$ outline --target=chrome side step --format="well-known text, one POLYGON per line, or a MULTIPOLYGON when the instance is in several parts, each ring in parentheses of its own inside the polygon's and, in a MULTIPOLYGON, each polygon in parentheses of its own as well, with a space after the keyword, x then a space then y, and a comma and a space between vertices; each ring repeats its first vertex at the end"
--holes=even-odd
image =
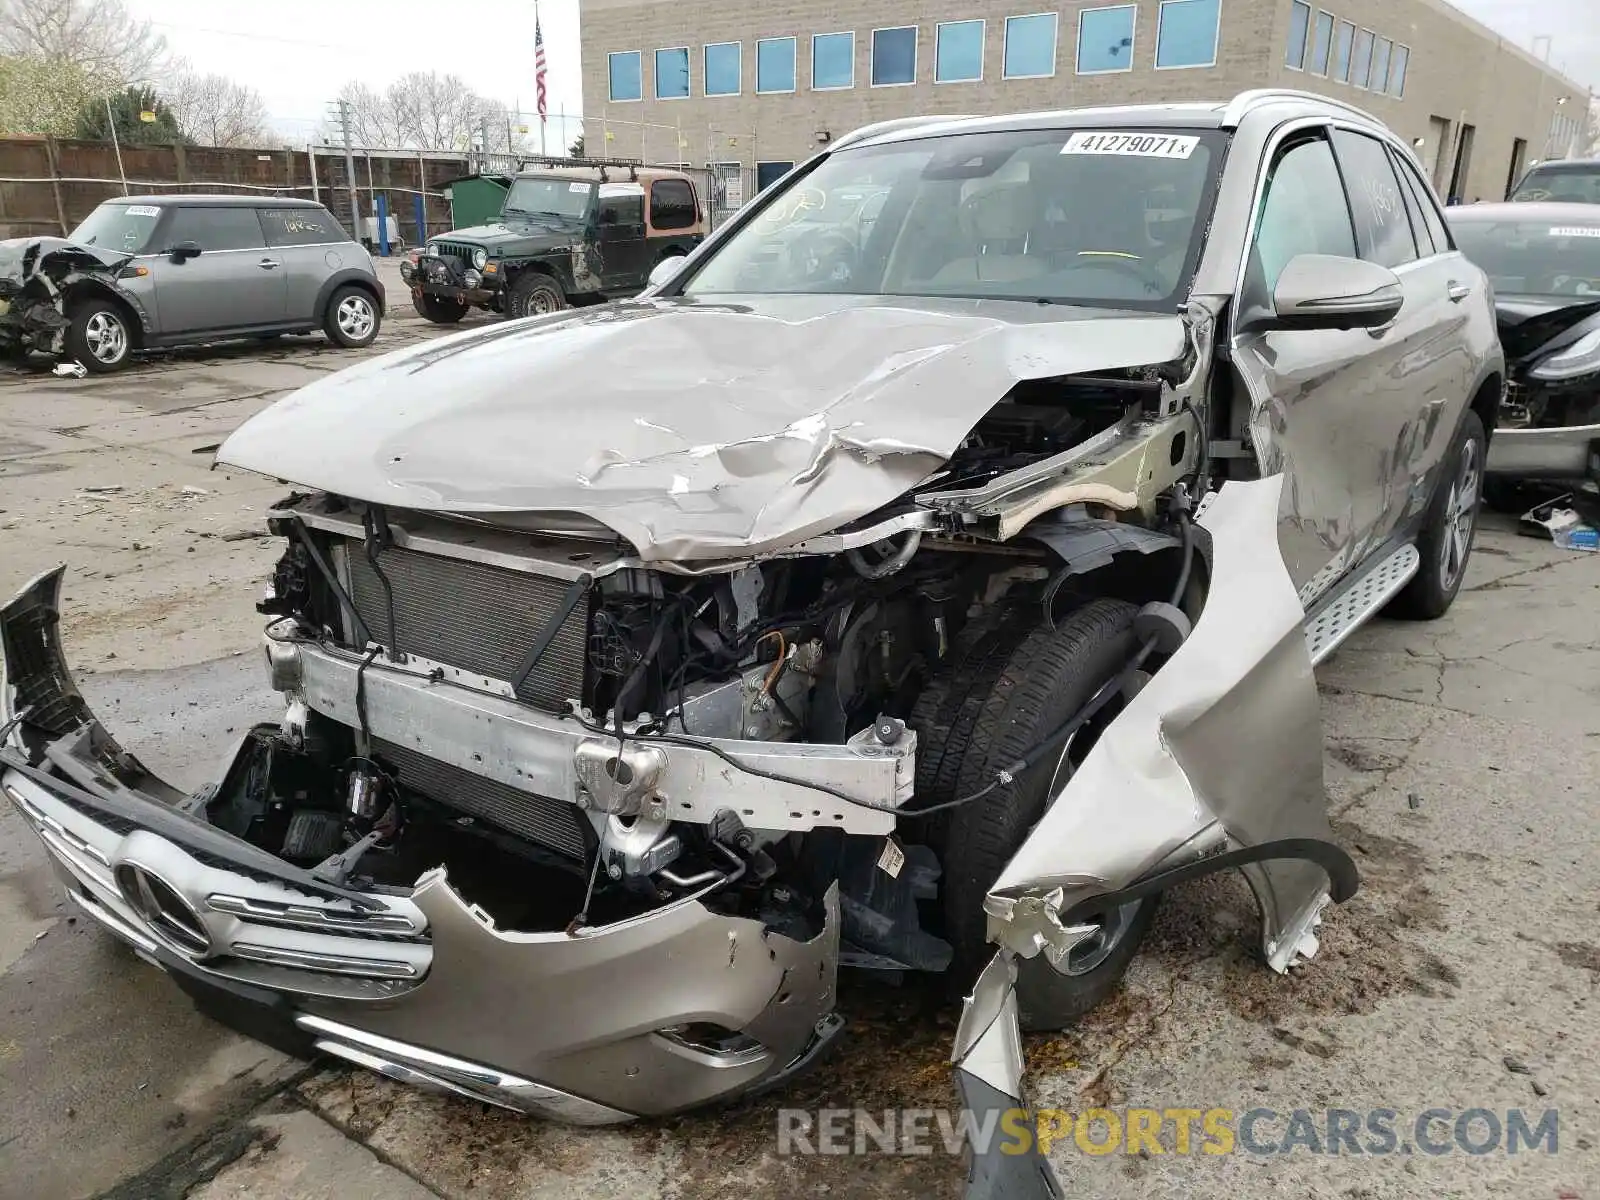
POLYGON ((1313 665, 1321 663, 1345 640, 1406 586, 1420 568, 1420 555, 1415 546, 1407 543, 1339 587, 1309 613, 1305 625, 1307 645, 1313 665))

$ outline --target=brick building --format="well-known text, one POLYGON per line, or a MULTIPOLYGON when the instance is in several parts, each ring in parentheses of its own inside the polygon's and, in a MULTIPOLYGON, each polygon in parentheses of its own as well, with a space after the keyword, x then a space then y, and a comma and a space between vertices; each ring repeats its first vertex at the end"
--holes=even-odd
POLYGON ((1111 103, 1213 100, 1259 86, 1293 87, 1325 93, 1366 108, 1414 143, 1442 196, 1494 200, 1532 163, 1579 147, 1589 92, 1441 0, 1070 0, 1049 7, 1036 0, 580 0, 586 138, 590 153, 705 166, 763 186, 834 137, 871 121, 912 114, 1026 111, 1111 103))

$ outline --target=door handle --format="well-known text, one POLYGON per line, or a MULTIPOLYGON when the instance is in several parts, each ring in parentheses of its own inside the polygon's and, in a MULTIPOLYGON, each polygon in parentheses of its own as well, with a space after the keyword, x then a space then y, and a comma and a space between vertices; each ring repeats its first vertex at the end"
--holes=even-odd
POLYGON ((1470 285, 1452 281, 1448 285, 1447 293, 1449 300, 1453 303, 1460 303, 1472 294, 1472 289, 1470 285))
POLYGON ((274 269, 280 265, 280 261, 264 258, 259 261, 258 265, 261 269, 268 270, 274 269))

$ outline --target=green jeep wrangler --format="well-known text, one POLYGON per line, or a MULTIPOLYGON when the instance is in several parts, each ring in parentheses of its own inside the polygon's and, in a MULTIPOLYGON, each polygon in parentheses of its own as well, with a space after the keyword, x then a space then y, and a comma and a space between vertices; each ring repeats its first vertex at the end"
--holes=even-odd
POLYGON ((471 307, 491 310, 515 318, 634 295, 645 287, 651 270, 663 259, 685 255, 706 236, 705 211, 690 176, 678 171, 628 166, 545 167, 514 175, 497 223, 456 230, 431 239, 401 264, 401 275, 410 288, 417 312, 434 323, 457 323, 471 307))

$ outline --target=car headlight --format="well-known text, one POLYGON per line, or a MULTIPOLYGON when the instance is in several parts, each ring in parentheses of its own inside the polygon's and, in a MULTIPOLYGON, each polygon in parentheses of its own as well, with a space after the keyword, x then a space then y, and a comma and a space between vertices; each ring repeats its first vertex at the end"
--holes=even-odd
POLYGON ((1545 359, 1529 370, 1530 377, 1544 381, 1565 381, 1600 371, 1600 328, 1585 335, 1565 349, 1545 359))
POLYGON ((428 255, 435 257, 441 257, 441 249, 440 245, 436 243, 432 243, 427 246, 426 251, 428 255))
POLYGON ((487 249, 479 248, 474 251, 472 261, 475 268, 481 271, 486 264, 488 259, 487 249))
POLYGON ((475 289, 479 287, 482 281, 482 275, 476 270, 469 268, 462 273, 462 282, 463 286, 469 289, 475 289))

